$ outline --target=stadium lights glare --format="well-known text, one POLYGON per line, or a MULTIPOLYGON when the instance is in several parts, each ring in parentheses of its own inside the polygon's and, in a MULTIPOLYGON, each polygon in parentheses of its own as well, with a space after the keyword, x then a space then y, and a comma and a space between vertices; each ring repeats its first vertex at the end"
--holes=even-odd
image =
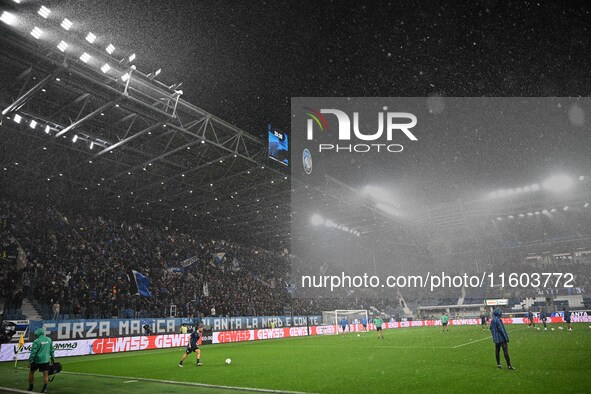
POLYGON ((30 34, 36 39, 38 39, 42 36, 43 32, 40 28, 36 27, 34 27, 30 34))
POLYGON ((64 51, 68 48, 68 44, 64 41, 62 40, 57 46, 57 48, 62 52, 66 52, 64 51))
POLYGON ((542 185, 544 189, 557 193, 563 192, 569 189, 573 185, 573 180, 569 177, 565 175, 558 175, 551 177, 544 181, 542 185))
POLYGON ((96 35, 95 35, 92 33, 90 31, 86 37, 86 39, 89 43, 93 44, 96 39, 96 35))
POLYGON ((50 130, 50 126, 48 125, 46 125, 45 129, 45 133, 48 134, 49 134, 50 130))
POLYGON ((538 191, 540 190, 540 186, 538 184, 535 184, 531 185, 531 190, 534 191, 538 191))
POLYGON ((550 212, 548 210, 544 209, 543 211, 542 209, 542 214, 544 214, 546 215, 550 212))
POLYGON ((39 15, 46 19, 49 15, 52 12, 47 7, 43 6, 42 5, 38 12, 39 15))
POLYGON ((509 215, 508 218, 510 219, 514 219, 514 216, 513 215, 509 215))
POLYGON ((61 26, 61 27, 68 31, 71 28, 73 24, 69 19, 66 18, 62 21, 61 26))
POLYGON ((583 181, 585 178, 585 176, 579 176, 578 180, 579 178, 579 181, 583 181))
POLYGON ((585 208, 589 207, 590 204, 588 203, 589 202, 585 203, 583 207, 585 208))
POLYGON ((565 211, 566 211, 570 208, 567 206, 566 206, 562 209, 565 211))
POLYGON ((115 48, 112 44, 109 44, 106 48, 106 50, 108 54, 112 54, 114 52, 115 48))
POLYGON ((528 216, 533 216, 533 213, 532 212, 528 212, 527 215, 528 216))
POLYGON ((133 53, 128 57, 128 61, 131 62, 133 62, 134 61, 136 57, 135 53, 133 53))
POLYGON ((155 70, 154 76, 158 76, 161 72, 161 68, 159 68, 156 72, 155 70))
POLYGON ((125 73, 121 78, 124 82, 128 82, 127 81, 130 77, 129 73, 125 73))
POLYGON ((31 120, 30 124, 30 128, 33 129, 35 129, 37 125, 37 122, 35 120, 31 120))
POLYGON ((94 142, 91 142, 90 145, 89 149, 90 148, 91 151, 94 147, 94 142))
POLYGON ((522 212, 521 214, 520 212, 519 217, 525 217, 525 216, 522 212))
POLYGON ((101 71, 104 73, 107 73, 110 69, 110 65, 107 63, 106 63, 101 67, 101 71))
POLYGON ((13 0, 13 2, 17 3, 15 4, 20 4, 21 2, 21 0, 13 0))
POLYGON ((557 211, 556 208, 552 208, 550 211, 551 213, 555 213, 557 211))
POLYGON ((13 25, 16 20, 16 17, 12 14, 6 11, 4 11, 0 17, 0 20, 5 23, 9 25, 13 25))
POLYGON ((19 114, 15 114, 13 118, 13 121, 18 124, 20 124, 20 123, 22 119, 22 118, 19 114))
POLYGON ((75 142, 73 143, 77 142, 78 138, 77 134, 76 136, 75 134, 73 138, 72 137, 72 142, 75 142))
POLYGON ((80 57, 79 59, 85 63, 86 63, 90 60, 91 56, 88 53, 84 52, 80 57))

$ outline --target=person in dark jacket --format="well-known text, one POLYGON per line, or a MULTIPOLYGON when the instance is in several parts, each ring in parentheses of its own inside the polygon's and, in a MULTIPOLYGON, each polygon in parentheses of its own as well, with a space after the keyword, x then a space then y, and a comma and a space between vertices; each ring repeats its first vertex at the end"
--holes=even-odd
POLYGON ((527 315, 529 321, 528 328, 533 326, 535 329, 534 317, 533 312, 530 310, 527 315))
POLYGON ((540 314, 540 319, 542 322, 544 326, 544 330, 547 330, 547 323, 546 325, 547 319, 547 314, 545 310, 542 310, 540 314))
POLYGON ((41 392, 46 392, 48 381, 49 362, 54 362, 54 350, 51 338, 47 337, 43 328, 38 328, 34 333, 36 338, 32 345, 29 358, 29 364, 30 368, 29 375, 29 391, 33 391, 34 379, 34 373, 38 368, 43 374, 43 388, 41 392))
POLYGON ((568 331, 572 331, 571 317, 572 313, 567 307, 564 311, 564 320, 567 324, 568 331))
POLYGON ((502 347, 508 370, 512 370, 516 369, 511 365, 511 363, 508 351, 508 344, 509 340, 508 335, 504 327, 501 317, 502 313, 499 309, 495 309, 493 313, 493 318, 490 325, 490 328, 494 344, 495 342, 495 353, 497 365, 498 368, 502 368, 500 360, 500 350, 502 347))

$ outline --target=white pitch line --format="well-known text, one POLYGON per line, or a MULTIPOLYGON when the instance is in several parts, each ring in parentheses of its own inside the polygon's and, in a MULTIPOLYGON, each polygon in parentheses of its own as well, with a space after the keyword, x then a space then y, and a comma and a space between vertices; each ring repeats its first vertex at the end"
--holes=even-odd
POLYGON ((201 383, 177 381, 163 380, 147 378, 139 378, 123 376, 109 375, 77 372, 63 371, 62 369, 61 374, 85 376, 102 377, 117 379, 127 379, 145 382, 160 383, 167 384, 209 388, 218 389, 222 389, 253 392, 274 393, 297 394, 310 394, 305 392, 278 390, 259 388, 244 387, 234 386, 220 385, 201 383))
POLYGON ((124 384, 138 382, 138 380, 131 380, 123 382, 124 384))
MULTIPOLYGON (((460 348, 461 347, 471 344, 479 342, 485 340, 491 340, 491 337, 488 337, 487 335, 487 337, 472 341, 462 344, 450 347, 452 349, 460 348)), ((524 329, 526 328, 521 328, 517 329, 510 331, 510 333, 517 331, 519 331, 524 329)))

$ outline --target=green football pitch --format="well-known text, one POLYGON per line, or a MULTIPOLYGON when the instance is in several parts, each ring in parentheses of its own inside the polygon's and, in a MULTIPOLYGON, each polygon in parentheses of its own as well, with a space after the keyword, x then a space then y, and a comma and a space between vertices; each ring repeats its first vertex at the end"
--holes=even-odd
MULTIPOLYGON (((306 337, 203 346, 201 362, 205 365, 196 367, 194 353, 188 357, 181 369, 177 365, 184 348, 65 358, 60 359, 64 369, 49 386, 48 391, 54 393, 117 393, 121 392, 166 393, 196 392, 219 393, 249 390, 329 393, 454 392, 568 392, 591 393, 589 378, 591 370, 591 328, 586 324, 574 324, 574 331, 558 330, 539 331, 521 326, 506 326, 510 336, 509 350, 515 371, 507 370, 503 359, 503 369, 497 369, 494 357, 494 348, 489 331, 476 326, 457 326, 444 333, 437 327, 385 330, 385 340, 377 339, 375 332, 356 334, 306 337), (225 365, 225 358, 231 358, 231 365, 225 365)), ((15 370, 13 363, 1 363, 0 368, 0 386, 23 390, 27 388, 26 362, 21 361, 15 370)), ((41 375, 36 373, 35 391, 42 389, 41 375)))

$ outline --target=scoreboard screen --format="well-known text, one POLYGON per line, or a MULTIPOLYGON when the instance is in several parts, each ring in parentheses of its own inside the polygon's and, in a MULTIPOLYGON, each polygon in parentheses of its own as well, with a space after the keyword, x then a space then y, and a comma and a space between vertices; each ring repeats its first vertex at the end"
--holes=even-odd
POLYGON ((268 154, 270 158, 286 166, 290 165, 289 164, 289 141, 288 134, 284 132, 276 130, 269 129, 268 134, 268 154))

